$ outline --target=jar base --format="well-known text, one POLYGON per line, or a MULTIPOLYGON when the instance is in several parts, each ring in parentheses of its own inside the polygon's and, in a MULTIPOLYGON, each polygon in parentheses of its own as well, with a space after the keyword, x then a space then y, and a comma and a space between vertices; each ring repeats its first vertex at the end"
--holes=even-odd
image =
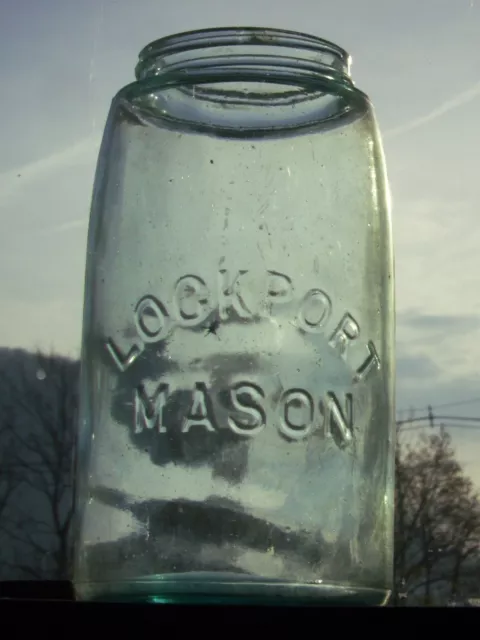
POLYGON ((105 582, 75 583, 76 599, 81 601, 149 603, 153 604, 218 605, 302 606, 386 606, 390 596, 390 590, 324 583, 312 584, 267 580, 235 575, 221 575, 217 573, 198 572, 189 574, 145 576, 134 579, 105 582))

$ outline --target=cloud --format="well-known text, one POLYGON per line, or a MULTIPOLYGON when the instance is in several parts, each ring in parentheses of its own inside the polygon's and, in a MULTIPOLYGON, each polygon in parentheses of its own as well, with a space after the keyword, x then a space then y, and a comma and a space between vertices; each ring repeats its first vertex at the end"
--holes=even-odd
POLYGON ((397 377, 410 380, 415 378, 415 385, 418 378, 427 379, 430 385, 432 382, 432 378, 435 378, 438 374, 439 370, 436 364, 427 356, 405 356, 397 358, 397 377))
POLYGON ((0 175, 0 223, 4 231, 0 236, 0 268, 9 275, 0 281, 0 297, 4 303, 0 326, 3 344, 29 347, 54 345, 59 350, 70 353, 77 352, 80 339, 88 215, 95 164, 99 141, 98 137, 90 136, 52 155, 0 175))
MULTIPOLYGON (((474 199, 457 199, 448 192, 449 186, 458 180, 458 176, 441 172, 436 177, 437 182, 442 184, 442 189, 416 198, 412 192, 397 202, 394 212, 394 233, 396 260, 397 350, 399 357, 428 357, 439 370, 430 393, 435 394, 439 382, 449 384, 459 378, 476 378, 478 370, 478 352, 474 345, 480 344, 480 299, 478 295, 478 247, 480 240, 480 229, 476 223, 477 215, 474 199)), ((415 177, 418 167, 414 161, 410 169, 405 168, 405 188, 415 177)), ((448 386, 439 402, 452 400, 448 386)), ((419 396, 412 388, 409 403, 419 396)), ((407 403, 405 387, 400 394, 407 403)))
MULTIPOLYGON (((452 315, 422 313, 411 311, 399 313, 397 317, 397 322, 422 331, 423 332, 436 333, 440 332, 444 333, 459 332, 463 333, 476 330, 480 328, 480 316, 473 314, 450 314, 452 315)), ((435 335, 436 340, 438 335, 435 335)))

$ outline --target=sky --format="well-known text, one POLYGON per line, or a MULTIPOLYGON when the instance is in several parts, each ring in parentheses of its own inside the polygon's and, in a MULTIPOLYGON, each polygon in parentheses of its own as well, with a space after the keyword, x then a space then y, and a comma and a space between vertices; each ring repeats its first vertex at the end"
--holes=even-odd
MULTIPOLYGON (((392 196, 396 275, 397 337, 397 407, 399 415, 413 406, 422 414, 430 403, 440 415, 480 416, 480 275, 478 205, 480 193, 480 126, 478 116, 480 101, 480 0, 266 0, 136 0, 4 0, 0 4, 0 75, 2 79, 0 179, 0 334, 1 346, 50 349, 77 357, 80 345, 86 239, 91 190, 100 139, 111 99, 120 87, 131 81, 139 49, 152 40, 179 31, 217 26, 254 25, 302 30, 334 41, 352 54, 354 81, 372 98, 383 137, 392 196)), ((480 486, 480 429, 451 428, 460 459, 480 486)))

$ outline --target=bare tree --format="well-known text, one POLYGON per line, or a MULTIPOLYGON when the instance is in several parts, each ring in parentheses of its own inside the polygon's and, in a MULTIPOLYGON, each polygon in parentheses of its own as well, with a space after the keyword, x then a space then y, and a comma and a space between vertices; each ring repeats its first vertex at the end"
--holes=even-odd
POLYGON ((471 482, 456 459, 449 435, 442 427, 439 433, 421 437, 415 446, 398 444, 396 470, 396 501, 395 564, 397 605, 402 594, 409 594, 409 600, 426 605, 458 599, 468 587, 466 577, 473 565, 480 566, 480 504, 471 482))
POLYGON ((3 527, 4 521, 3 517, 15 491, 18 481, 16 475, 15 469, 11 462, 13 449, 12 444, 12 439, 10 431, 7 427, 5 419, 0 414, 0 567, 2 562, 2 536, 5 532, 3 527))
POLYGON ((73 498, 72 494, 74 429, 77 399, 78 362, 60 356, 19 352, 24 355, 15 359, 15 367, 8 367, 8 374, 2 373, 2 387, 4 391, 4 402, 8 418, 3 428, 10 435, 9 465, 15 474, 15 481, 19 497, 3 516, 3 529, 9 539, 11 547, 10 560, 4 562, 13 576, 37 579, 66 579, 69 575, 71 558, 70 539, 70 530, 73 514, 73 498))
POLYGON ((0 426, 0 528, 1 530, 2 514, 7 506, 16 486, 16 480, 14 470, 11 464, 12 449, 10 432, 3 423, 0 426))
POLYGON ((17 471, 12 461, 14 448, 12 434, 8 424, 10 424, 9 417, 4 407, 0 405, 0 578, 4 577, 7 558, 5 555, 6 539, 8 535, 8 526, 5 525, 8 521, 8 511, 15 493, 19 481, 17 471))

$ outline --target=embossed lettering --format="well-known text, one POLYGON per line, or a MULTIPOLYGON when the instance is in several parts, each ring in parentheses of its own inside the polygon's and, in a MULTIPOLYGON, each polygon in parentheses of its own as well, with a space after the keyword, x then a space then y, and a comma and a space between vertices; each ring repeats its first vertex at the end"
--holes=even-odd
POLYGON ((251 437, 255 436, 265 428, 266 424, 266 414, 261 402, 265 396, 261 388, 249 382, 240 382, 231 389, 231 401, 234 409, 238 412, 244 415, 247 419, 242 419, 238 416, 229 416, 228 421, 229 426, 232 431, 240 435, 251 437))
MULTIPOLYGON (((275 405, 276 416, 272 421, 271 428, 276 427, 280 435, 290 441, 299 441, 305 439, 318 429, 326 437, 331 437, 339 448, 344 449, 354 440, 353 396, 349 393, 345 394, 343 403, 334 392, 327 392, 315 401, 307 390, 299 388, 291 388, 284 392, 275 405)), ((267 397, 261 387, 249 381, 241 381, 230 388, 224 389, 230 396, 231 408, 226 425, 231 431, 239 436, 253 438, 263 431, 268 425, 266 406, 267 397)), ((134 433, 139 434, 146 430, 167 433, 167 428, 164 423, 164 414, 171 396, 171 391, 168 384, 161 382, 151 396, 142 384, 134 390, 134 433)), ((186 408, 181 424, 181 432, 186 434, 194 427, 202 427, 208 432, 216 433, 220 427, 217 423, 209 390, 204 382, 196 382, 191 394, 190 408, 186 408)))
POLYGON ((226 269, 222 269, 219 273, 219 315, 221 320, 226 320, 229 316, 229 311, 232 307, 239 317, 246 319, 252 317, 252 314, 242 297, 240 281, 241 277, 248 273, 248 270, 240 270, 231 281, 229 273, 226 269))
POLYGON ((137 330, 142 340, 147 343, 156 342, 164 338, 166 335, 168 324, 168 314, 164 304, 150 294, 142 298, 138 303, 135 309, 134 319, 137 330))
POLYGON ((291 278, 286 275, 276 271, 268 270, 267 293, 267 303, 270 307, 274 304, 285 304, 291 302, 293 299, 293 292, 294 290, 291 278))
POLYGON ((380 369, 381 364, 380 359, 373 342, 369 340, 367 347, 369 354, 365 361, 362 364, 356 371, 354 381, 357 382, 364 380, 369 374, 372 370, 376 369, 380 369))
MULTIPOLYGON (((350 313, 345 313, 332 334, 330 326, 333 309, 332 301, 326 292, 318 288, 311 288, 299 301, 294 294, 294 286, 289 276, 274 270, 266 270, 266 279, 257 280, 249 270, 230 272, 223 268, 218 271, 218 300, 214 297, 205 280, 201 277, 192 273, 179 277, 174 286, 171 311, 160 299, 150 294, 143 296, 136 305, 134 315, 135 326, 138 336, 137 342, 125 354, 110 337, 106 342, 106 347, 119 372, 125 371, 150 343, 161 342, 177 326, 191 328, 203 325, 215 310, 215 326, 235 315, 245 320, 254 318, 262 305, 270 315, 273 309, 289 303, 297 303, 296 319, 290 323, 301 331, 314 334, 328 331, 330 347, 347 362, 348 345, 360 336, 360 325, 350 313), (261 294, 261 299, 254 300, 255 294, 261 294)), ((368 346, 368 356, 360 366, 349 362, 356 383, 361 381, 381 364, 373 342, 369 341, 368 346)))
POLYGON ((141 354, 142 350, 138 345, 134 344, 126 354, 122 353, 119 347, 115 343, 112 338, 108 338, 106 342, 105 346, 117 368, 123 373, 131 366, 138 356, 141 354))
POLYGON ((193 393, 193 400, 189 412, 184 421, 181 429, 182 433, 187 433, 192 426, 204 426, 207 430, 214 433, 215 429, 208 414, 208 409, 209 401, 207 388, 204 383, 196 383, 193 393))
POLYGON ((333 333, 329 341, 329 345, 336 350, 339 355, 344 356, 349 343, 354 340, 359 336, 360 330, 359 326, 351 314, 346 313, 333 333))
POLYGON ((155 429, 160 433, 165 433, 166 429, 163 423, 163 410, 167 402, 169 389, 168 384, 160 384, 155 391, 152 397, 148 396, 142 384, 134 392, 134 412, 135 416, 134 429, 134 434, 142 433, 144 429, 150 430, 155 429))
POLYGON ((330 317, 332 308, 330 299, 326 293, 319 289, 311 289, 304 297, 301 303, 297 319, 299 327, 306 332, 320 332, 328 321, 330 317))
POLYGON ((314 428, 314 402, 311 396, 305 390, 299 389, 290 389, 283 394, 280 400, 279 409, 279 431, 289 439, 294 440, 301 440, 308 436, 314 428))
POLYGON ((174 299, 178 316, 184 326, 194 326, 204 321, 211 310, 209 302, 209 290, 204 280, 198 276, 192 275, 186 275, 179 279, 175 286, 174 299))
POLYGON ((353 439, 353 399, 351 394, 345 394, 345 411, 343 411, 337 398, 333 392, 326 393, 325 408, 325 424, 326 434, 332 436, 336 443, 341 448, 345 448, 353 439))

